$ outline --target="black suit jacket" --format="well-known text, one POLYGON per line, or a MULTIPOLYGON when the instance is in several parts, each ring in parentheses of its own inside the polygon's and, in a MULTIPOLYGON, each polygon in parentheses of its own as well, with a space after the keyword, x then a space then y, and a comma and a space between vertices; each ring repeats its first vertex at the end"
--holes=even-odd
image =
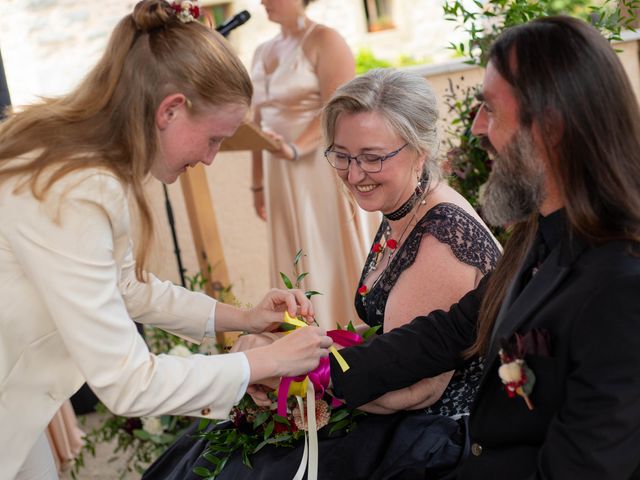
MULTIPOLYGON (((519 295, 509 292, 496 322, 493 340, 488 350, 484 374, 470 417, 471 454, 461 466, 459 477, 466 479, 531 479, 594 480, 640 478, 636 469, 640 463, 640 258, 630 255, 630 244, 617 242, 590 248, 565 239, 550 254, 538 272, 519 295), (524 360, 537 377, 530 398, 535 408, 530 411, 521 397, 509 398, 499 378, 498 339, 539 329, 547 330, 550 338, 550 356, 527 354, 524 360)), ((351 368, 344 374, 333 358, 331 372, 335 393, 355 408, 389 391, 405 387, 419 380, 461 366, 460 352, 473 343, 478 310, 486 283, 484 279, 477 289, 468 294, 448 312, 437 311, 379 337, 365 345, 341 350, 351 368)))

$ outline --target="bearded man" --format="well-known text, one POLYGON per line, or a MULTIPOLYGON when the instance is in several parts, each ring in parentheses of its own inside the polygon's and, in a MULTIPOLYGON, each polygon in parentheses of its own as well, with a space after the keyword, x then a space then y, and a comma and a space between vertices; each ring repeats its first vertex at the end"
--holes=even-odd
POLYGON ((362 346, 341 350, 351 368, 344 373, 332 357, 331 370, 334 392, 352 408, 436 374, 457 368, 468 356, 479 355, 485 359, 485 370, 468 423, 469 451, 455 474, 460 479, 563 479, 598 480, 640 478, 640 118, 637 100, 615 51, 595 29, 580 20, 564 17, 547 17, 510 29, 493 44, 483 84, 481 108, 472 127, 493 158, 493 170, 483 193, 483 210, 489 222, 515 225, 497 269, 448 312, 435 311, 362 346))

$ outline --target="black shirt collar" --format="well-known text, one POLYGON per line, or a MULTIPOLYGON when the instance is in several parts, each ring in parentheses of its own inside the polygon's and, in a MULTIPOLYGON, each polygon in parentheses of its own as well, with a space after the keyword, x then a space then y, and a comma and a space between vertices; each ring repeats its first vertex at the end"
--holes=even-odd
POLYGON ((546 216, 540 215, 538 219, 540 233, 548 251, 553 250, 561 241, 567 230, 566 219, 566 213, 564 209, 560 209, 546 216))

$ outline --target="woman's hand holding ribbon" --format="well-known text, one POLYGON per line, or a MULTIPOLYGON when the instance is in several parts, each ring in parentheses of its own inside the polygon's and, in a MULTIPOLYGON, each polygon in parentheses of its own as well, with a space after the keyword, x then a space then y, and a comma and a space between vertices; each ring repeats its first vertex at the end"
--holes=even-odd
POLYGON ((247 357, 251 366, 250 384, 259 383, 265 379, 277 376, 294 376, 305 374, 318 366, 321 358, 326 358, 329 353, 329 348, 332 344, 332 340, 322 328, 310 327, 299 329, 269 345, 245 351, 247 357))
POLYGON ((245 327, 242 329, 252 333, 256 333, 275 330, 282 323, 282 314, 285 310, 291 317, 301 316, 307 324, 312 323, 314 314, 313 306, 302 290, 296 289, 286 290, 276 289, 272 289, 265 296, 258 305, 246 312, 247 318, 245 327))

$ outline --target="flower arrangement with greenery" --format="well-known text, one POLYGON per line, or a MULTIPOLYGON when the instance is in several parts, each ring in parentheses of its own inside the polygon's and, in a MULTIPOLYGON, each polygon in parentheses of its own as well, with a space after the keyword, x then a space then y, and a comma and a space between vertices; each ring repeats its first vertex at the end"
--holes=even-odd
MULTIPOLYGON (((305 409, 301 410, 295 397, 291 396, 287 401, 287 416, 280 416, 277 412, 277 398, 275 393, 269 393, 272 403, 269 407, 257 406, 250 395, 246 394, 231 413, 230 420, 217 423, 215 428, 207 430, 211 421, 205 419, 200 422, 198 429, 201 433, 196 435, 207 440, 208 444, 203 456, 213 467, 196 467, 193 472, 208 480, 213 480, 220 474, 230 458, 235 452, 239 452, 245 465, 251 469, 251 456, 259 451, 267 445, 293 448, 304 438, 307 422, 305 409)), ((344 406, 335 404, 331 395, 325 392, 315 403, 316 422, 319 436, 329 437, 346 434, 356 427, 358 418, 367 414, 358 410, 351 410, 344 406)), ((377 327, 369 329, 365 334, 369 336, 376 332, 377 327)), ((351 321, 346 328, 355 333, 351 321)), ((301 401, 306 405, 306 400, 301 401)))
MULTIPOLYGON (((208 443, 203 456, 213 467, 196 467, 193 472, 208 480, 213 480, 222 470, 235 452, 240 452, 243 463, 251 469, 251 456, 259 451, 267 445, 294 448, 303 438, 307 429, 306 408, 301 409, 299 404, 306 405, 305 399, 298 402, 294 395, 287 398, 286 417, 278 414, 276 393, 272 391, 269 395, 272 402, 269 407, 257 406, 250 395, 246 394, 232 411, 229 420, 217 423, 214 429, 207 429, 211 421, 204 418, 199 425, 199 436, 206 439, 208 443)), ((346 434, 356 427, 358 418, 366 414, 360 411, 349 409, 337 402, 326 390, 316 401, 315 411, 318 434, 327 437, 346 434)), ((293 265, 294 273, 291 277, 281 272, 281 277, 285 286, 289 289, 301 287, 302 280, 307 276, 308 272, 298 273, 297 268, 303 254, 301 250, 296 253, 293 265), (290 279, 295 277, 295 282, 290 279)), ((377 332, 379 325, 366 330, 361 334, 365 341, 377 332)), ((356 334, 356 330, 351 320, 346 327, 346 331, 356 334)), ((311 290, 304 292, 308 298, 321 293, 311 290)), ((284 323, 280 326, 282 331, 291 330, 291 325, 284 323)), ((303 397, 305 392, 299 391, 296 395, 303 397)), ((343 329, 337 324, 338 331, 343 329)))

